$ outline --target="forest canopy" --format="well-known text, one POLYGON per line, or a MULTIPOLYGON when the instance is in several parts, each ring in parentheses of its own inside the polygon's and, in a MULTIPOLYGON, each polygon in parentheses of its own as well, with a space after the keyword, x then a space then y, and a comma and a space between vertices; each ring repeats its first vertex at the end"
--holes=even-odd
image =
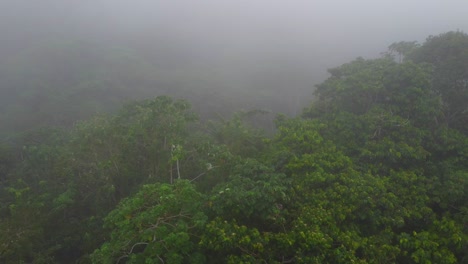
MULTIPOLYGON (((274 129, 254 127, 251 121, 263 111, 237 112, 231 118, 208 121, 201 120, 188 101, 165 96, 131 102, 112 113, 87 116, 80 121, 72 119, 81 113, 57 113, 57 123, 14 130, 0 145, 0 263, 468 263, 468 34, 458 31, 429 37, 424 43, 396 42, 380 58, 370 59, 359 58, 329 70, 330 77, 315 88, 315 97, 300 116, 277 115, 274 129), (70 122, 59 122, 67 114, 70 122)), ((78 87, 66 100, 81 100, 78 87)), ((79 111, 92 96, 75 104, 79 111)), ((39 95, 24 95, 32 105, 39 95)), ((10 108, 11 113, 20 113, 22 109, 10 108)), ((45 116, 49 109, 38 106, 45 116)), ((40 96, 53 96, 51 91, 40 96)))

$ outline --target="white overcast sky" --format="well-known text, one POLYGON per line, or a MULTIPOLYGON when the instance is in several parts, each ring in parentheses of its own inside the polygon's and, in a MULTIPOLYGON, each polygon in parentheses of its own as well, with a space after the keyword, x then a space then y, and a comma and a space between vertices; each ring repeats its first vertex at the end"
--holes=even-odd
POLYGON ((329 41, 333 39, 339 42, 350 41, 355 42, 359 40, 385 36, 389 39, 393 37, 404 36, 420 38, 426 35, 459 29, 464 31, 468 30, 468 1, 464 0, 310 0, 102 0, 81 0, 77 1, 49 0, 29 1, 25 0, 3 0, 0 4, 2 19, 11 23, 1 26, 20 29, 46 26, 53 28, 64 26, 83 26, 90 30, 153 30, 159 29, 172 30, 189 35, 216 33, 231 34, 254 33, 261 37, 266 34, 277 34, 282 37, 290 37, 299 43, 303 38, 309 41, 329 41))

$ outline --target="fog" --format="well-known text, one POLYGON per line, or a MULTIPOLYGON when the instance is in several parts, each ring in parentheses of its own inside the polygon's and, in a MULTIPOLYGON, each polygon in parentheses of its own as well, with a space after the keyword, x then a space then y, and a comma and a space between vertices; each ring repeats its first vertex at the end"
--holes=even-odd
MULTIPOLYGON (((197 1, 163 0, 87 0, 73 1, 53 0, 31 1, 11 0, 0 3, 0 48, 2 97, 7 98, 25 86, 33 87, 40 80, 43 86, 54 86, 53 91, 82 85, 81 77, 94 75, 90 72, 76 77, 74 73, 86 69, 95 72, 106 71, 108 86, 118 86, 122 90, 134 91, 142 97, 166 93, 188 98, 201 112, 220 111, 223 106, 232 110, 243 108, 259 108, 294 115, 311 100, 314 85, 323 81, 327 76, 327 69, 361 56, 368 58, 377 57, 391 43, 402 40, 422 42, 428 36, 454 30, 468 31, 468 1, 460 0, 377 1, 373 0, 358 1, 254 0, 203 0, 197 1), (116 84, 113 78, 125 78, 116 84), (221 101, 217 105, 211 101, 221 101), (110 71, 110 67, 119 69, 110 71)), ((132 96, 132 91, 114 100, 122 100, 132 96)), ((4 108, 20 96, 9 100, 3 100, 4 108)))

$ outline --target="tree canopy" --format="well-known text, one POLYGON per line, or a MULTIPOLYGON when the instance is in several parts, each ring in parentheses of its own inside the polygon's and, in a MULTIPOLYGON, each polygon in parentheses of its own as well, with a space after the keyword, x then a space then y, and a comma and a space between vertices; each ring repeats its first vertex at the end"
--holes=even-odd
POLYGON ((297 117, 278 116, 275 121, 276 129, 269 134, 246 123, 248 117, 262 112, 239 112, 229 119, 206 122, 199 121, 189 102, 164 96, 129 103, 114 114, 98 115, 63 129, 47 127, 30 131, 0 143, 0 262, 5 263, 466 263, 468 259, 468 146, 466 98, 468 36, 461 32, 451 32, 430 38, 422 45, 412 42, 398 42, 390 46, 390 52, 380 58, 368 59, 359 58, 330 70, 330 77, 316 88, 316 99, 297 117), (396 52, 403 57, 394 57, 391 52, 396 52))

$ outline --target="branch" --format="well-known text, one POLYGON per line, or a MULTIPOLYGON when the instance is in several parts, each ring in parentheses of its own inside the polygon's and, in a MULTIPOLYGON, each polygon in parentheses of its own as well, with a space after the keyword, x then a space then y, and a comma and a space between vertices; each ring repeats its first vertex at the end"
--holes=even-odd
POLYGON ((146 242, 137 242, 139 243, 135 243, 132 247, 130 251, 127 256, 130 254, 132 254, 135 247, 139 245, 148 245, 148 243, 146 242))
POLYGON ((203 172, 191 180, 189 181, 191 182, 195 181, 195 180, 204 175, 209 171, 215 168, 220 167, 218 166, 214 166, 210 167, 207 171, 203 172))
POLYGON ((125 258, 128 258, 130 254, 132 254, 135 247, 139 245, 147 245, 150 243, 142 242, 138 242, 133 245, 128 253, 122 256, 117 259, 116 264, 120 263, 121 260, 125 258))

